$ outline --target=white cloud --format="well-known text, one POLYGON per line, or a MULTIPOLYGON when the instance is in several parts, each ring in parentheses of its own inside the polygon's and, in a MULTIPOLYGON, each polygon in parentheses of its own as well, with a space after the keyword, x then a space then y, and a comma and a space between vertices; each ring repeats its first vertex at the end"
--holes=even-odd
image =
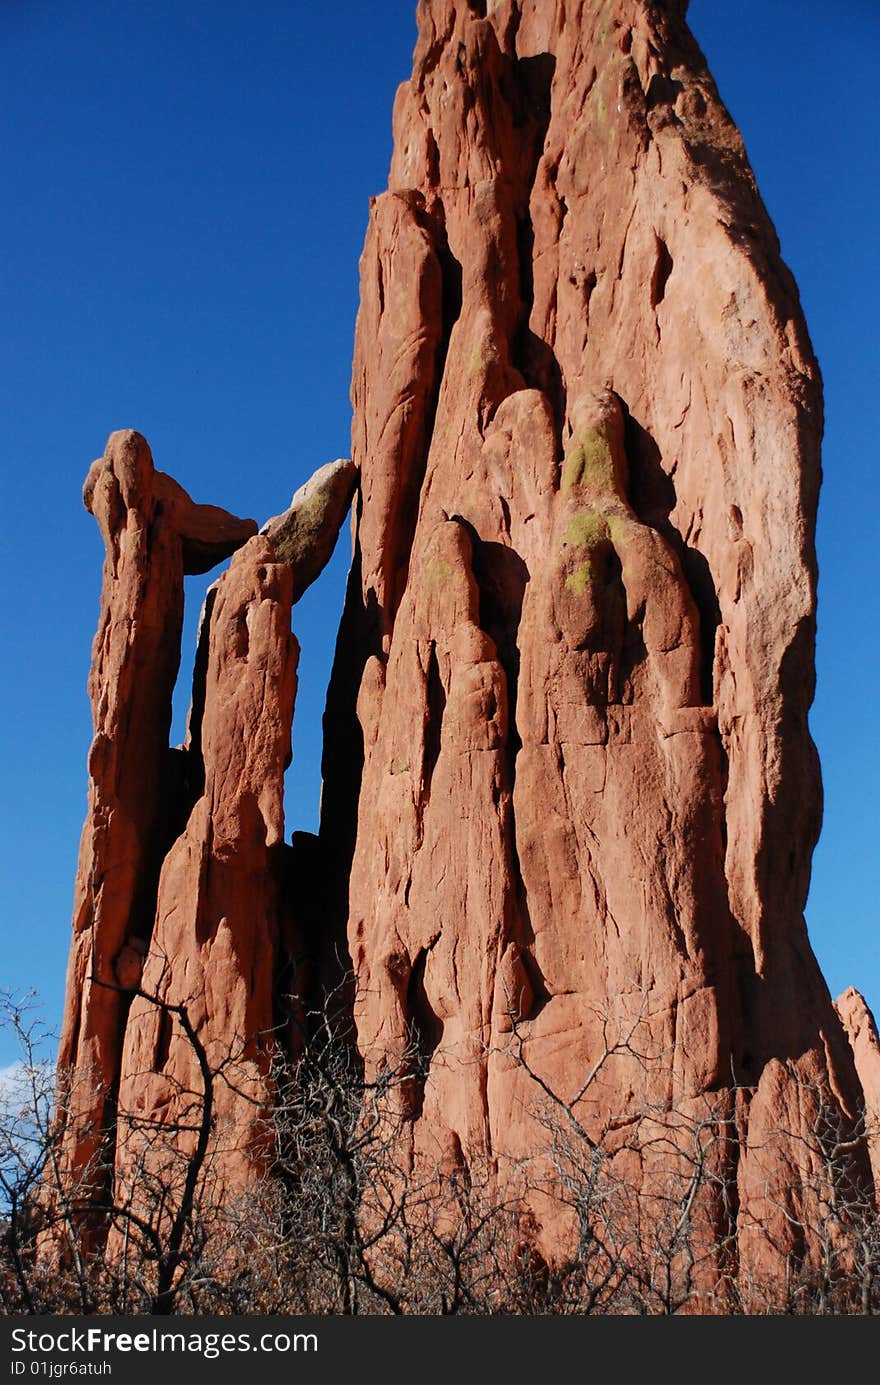
POLYGON ((0 1068, 0 1098, 7 1097, 12 1098, 24 1093, 26 1089, 26 1073, 25 1066, 20 1060, 0 1068))
POLYGON ((33 1068, 21 1060, 0 1067, 0 1107, 9 1112, 12 1107, 19 1106, 23 1111, 33 1109, 35 1098, 42 1109, 47 1100, 51 1100, 54 1086, 54 1068, 49 1062, 39 1062, 33 1068))

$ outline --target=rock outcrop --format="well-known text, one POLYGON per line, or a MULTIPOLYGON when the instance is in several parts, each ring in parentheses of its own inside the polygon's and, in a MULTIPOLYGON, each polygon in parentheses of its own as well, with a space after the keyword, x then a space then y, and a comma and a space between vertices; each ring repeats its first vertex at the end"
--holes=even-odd
POLYGON ((179 828, 184 772, 181 755, 169 749, 172 696, 179 668, 185 574, 205 572, 241 546, 258 528, 252 520, 240 520, 213 506, 196 504, 171 477, 155 470, 148 444, 131 430, 112 433, 103 456, 89 468, 83 502, 99 523, 106 547, 100 617, 88 680, 95 732, 89 756, 89 805, 81 842, 74 902, 73 933, 59 1061, 68 1112, 64 1157, 79 1172, 103 1160, 115 1130, 115 1105, 129 988, 137 984, 150 939, 161 863, 179 828))
POLYGON ((595 1130, 653 1108, 695 1113, 710 1095, 729 1132, 717 1171, 744 1242, 756 1222, 784 1249, 787 1211, 807 1197, 803 1140, 820 1101, 855 1120, 859 1096, 851 1056, 805 935, 803 910, 820 814, 819 768, 806 723, 812 693, 815 596, 814 517, 820 477, 821 384, 794 288, 736 132, 683 20, 684 4, 422 0, 413 76, 397 93, 389 189, 373 201, 363 257, 353 379, 353 455, 361 470, 354 560, 328 705, 322 840, 339 857, 362 1052, 376 1071, 415 1049, 420 1077, 410 1101, 412 1158, 515 1167, 536 1152, 536 1077, 568 1103, 610 1045, 576 1110, 595 1130))
POLYGON ((173 1007, 185 1006, 211 1074, 222 1074, 212 1088, 212 1133, 223 1164, 214 1159, 213 1179, 228 1191, 242 1191, 249 1179, 247 1164, 257 1155, 259 1123, 266 1101, 275 1036, 275 980, 279 966, 280 918, 284 841, 283 778, 290 756, 298 648, 291 631, 293 570, 277 558, 271 540, 263 535, 250 539, 215 586, 204 631, 208 644, 199 748, 204 775, 203 791, 162 865, 153 933, 138 994, 133 1001, 126 1028, 119 1099, 120 1141, 131 1127, 136 1148, 123 1147, 117 1160, 117 1176, 126 1183, 142 1176, 143 1132, 177 1124, 190 1128, 190 1138, 176 1141, 177 1147, 193 1144, 204 1097, 205 1080, 194 1044, 176 1021, 173 1007))
MULTIPOLYGON (((90 685, 96 720, 61 1065, 73 1088, 68 1158, 79 1168, 108 1146, 119 1187, 162 1169, 124 1130, 163 1130, 187 1152, 189 1105, 205 1091, 203 1067, 236 1071, 211 1094, 224 1196, 260 1170, 260 1116, 280 1035, 277 997, 295 952, 309 951, 323 980, 348 949, 358 1043, 367 1074, 396 1075, 405 1170, 488 1170, 498 1186, 546 1167, 559 1115, 657 1207, 671 1147, 686 1170, 688 1140, 709 1172, 692 1215, 724 1258, 722 1279, 777 1273, 787 1256, 808 1257, 843 1147, 851 1186, 871 1187, 866 1149, 851 1135, 879 1092, 877 1035, 851 996, 834 1008, 807 941, 803 912, 820 815, 820 774, 806 719, 812 696, 821 387, 796 293, 740 143, 677 4, 641 0, 421 0, 413 77, 397 93, 390 187, 372 203, 363 259, 353 378, 353 459, 323 467, 263 529, 193 502, 153 465, 138 434, 115 434, 85 488, 108 545, 102 613, 90 685), (298 658, 290 607, 328 559, 356 483, 354 553, 326 712, 321 831, 309 872, 284 840, 283 795, 298 658), (183 577, 237 551, 205 604, 186 747, 168 750, 171 696, 178 665, 183 577), (175 1023, 184 1007, 198 1044, 175 1023), (298 878, 320 894, 298 903, 298 878)), ((550 1259, 565 1245, 571 1219, 536 1196, 530 1233, 550 1259)))
POLYGON ((868 1144, 876 1188, 880 1197, 880 1038, 874 1016, 859 991, 850 987, 836 1000, 836 1006, 852 1049, 857 1073, 863 1090, 865 1119, 868 1133, 868 1144))
POLYGON ((223 1159, 213 1172, 224 1188, 243 1185, 256 1152, 256 1131, 270 1073, 279 975, 297 949, 296 910, 290 901, 290 847, 284 844, 283 778, 290 759, 298 648, 291 630, 291 608, 331 555, 355 482, 355 468, 346 460, 325 467, 295 495, 290 509, 258 535, 256 523, 192 501, 173 479, 155 470, 147 442, 131 431, 115 433, 87 476, 84 501, 101 526, 107 547, 100 619, 89 682, 96 732, 89 759, 89 808, 80 851, 65 1021, 59 1056, 65 1165, 73 1178, 105 1181, 115 1175, 126 1191, 151 1168, 160 1177, 171 1145, 191 1146, 205 1098, 200 1054, 219 1079, 212 1094, 211 1130, 223 1159), (179 668, 185 574, 204 572, 234 552, 233 564, 209 590, 200 628, 187 741, 181 748, 168 747, 173 691, 179 668), (144 1130, 157 1149, 144 1154, 144 1130), (194 1039, 179 1021, 183 1009, 194 1039))

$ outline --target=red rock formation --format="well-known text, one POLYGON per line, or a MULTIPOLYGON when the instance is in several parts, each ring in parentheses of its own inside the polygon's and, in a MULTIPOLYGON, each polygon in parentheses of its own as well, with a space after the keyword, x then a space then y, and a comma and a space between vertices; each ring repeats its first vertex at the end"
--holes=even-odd
MULTIPOLYGON (((213 1170, 224 1186, 245 1183, 257 1113, 252 1099, 266 1087, 277 979, 297 941, 281 886, 289 871, 283 840, 283 778, 289 759, 298 649, 290 628, 291 607, 329 559, 357 477, 347 459, 324 467, 296 493, 289 509, 255 537, 256 524, 192 502, 172 478, 154 470, 148 445, 137 433, 115 433, 86 480, 85 501, 100 523, 107 546, 101 614, 89 683, 96 733, 89 760, 90 796, 77 881, 73 939, 59 1067, 65 1123, 65 1159, 72 1176, 105 1178, 113 1164, 120 1184, 144 1176, 143 1134, 153 1140, 159 1126, 190 1125, 205 1093, 197 1050, 180 1025, 181 1006, 212 1071, 226 1071, 213 1094, 213 1137, 223 1143, 223 1166, 213 1170), (200 634, 186 747, 169 750, 172 695, 179 665, 184 575, 206 570, 239 548, 232 566, 209 591, 200 634)), ((184 1153, 192 1134, 177 1141, 184 1153)))
POLYGON ((188 1125, 190 1134, 173 1142, 185 1151, 195 1143, 194 1114, 200 1115, 205 1088, 196 1050, 168 1007, 184 1006, 212 1073, 223 1073, 213 1089, 213 1135, 221 1155, 212 1172, 225 1188, 244 1188, 266 1086, 274 1035, 273 987, 278 964, 279 858, 284 842, 283 775, 289 760, 298 648, 291 632, 293 570, 277 560, 270 538, 252 537, 214 587, 205 626, 208 648, 200 739, 205 788, 162 866, 152 941, 126 1027, 119 1101, 121 1121, 117 1173, 122 1184, 142 1176, 143 1140, 152 1140, 155 1126, 188 1125))
POLYGON ((95 733, 89 757, 89 805, 81 843, 74 904, 73 935, 59 1063, 69 1111, 65 1150, 72 1167, 85 1169, 112 1135, 112 1111, 105 1122, 105 1105, 117 1086, 128 997, 115 988, 136 985, 152 928, 159 868, 173 835, 179 804, 179 764, 168 746, 173 691, 180 658, 184 574, 204 572, 231 553, 257 530, 253 520, 240 520, 215 507, 195 504, 172 478, 154 469, 149 446, 136 431, 112 433, 103 457, 92 464, 84 487, 84 503, 99 523, 106 547, 100 620, 94 644, 89 684, 95 733))
POLYGON ((865 1115, 868 1131, 868 1142, 875 1185, 880 1195, 880 1042, 876 1022, 862 995, 851 986, 836 1000, 836 1006, 852 1049, 857 1073, 863 1090, 865 1115))
POLYGON ((609 1037, 631 1036, 639 1052, 609 1059, 577 1109, 596 1125, 650 1106, 695 1113, 707 1093, 729 1122, 720 1166, 746 1242, 755 1219, 787 1246, 785 1211, 806 1198, 802 1141, 817 1103, 828 1099, 849 1119, 858 1107, 853 1064, 805 934, 803 909, 820 812, 820 775, 806 720, 812 694, 815 593, 814 518, 819 479, 820 382, 799 304, 738 136, 683 20, 683 3, 421 0, 413 78, 397 92, 390 188, 373 202, 363 258, 353 378, 353 455, 361 470, 355 557, 328 705, 322 840, 351 870, 344 910, 357 982, 359 1043, 374 1066, 417 1047, 427 1076, 412 1096, 412 1149, 426 1159, 515 1161, 535 1152, 535 1080, 510 1053, 514 1020, 528 1068, 568 1100, 578 1091, 609 1037))
MULTIPOLYGON (((89 818, 82 852, 62 1065, 78 1087, 91 1073, 101 1090, 75 1113, 72 1159, 80 1165, 99 1148, 106 1093, 119 1100, 118 1186, 126 1193, 144 1170, 161 1173, 125 1131, 174 1127, 203 1089, 197 1049, 175 1025, 183 1007, 210 1069, 234 1059, 236 1087, 214 1086, 219 1186, 232 1194, 259 1164, 256 1099, 267 1090, 278 984, 296 940, 281 798, 296 680, 290 606, 327 559, 359 471, 354 557, 327 710, 319 879, 324 974, 343 939, 354 962, 358 1039, 369 1072, 405 1064, 406 1159, 425 1169, 464 1165, 541 1177, 549 1094, 572 1106, 581 1135, 609 1141, 615 1169, 659 1207, 661 1167, 698 1126, 711 1126, 711 1181, 694 1220, 744 1270, 774 1273, 787 1252, 807 1252, 829 1185, 821 1133, 854 1125, 862 1103, 851 1051, 806 939, 803 911, 820 810, 819 768, 806 724, 813 687, 814 521, 819 478, 820 382, 795 291, 735 131, 677 5, 637 0, 421 0, 414 76, 398 92, 390 189, 374 201, 363 255, 353 382, 353 460, 325 468, 237 554, 206 604, 183 773, 167 745, 184 572, 240 547, 255 526, 194 505, 152 466, 142 438, 117 434, 86 488, 108 541, 104 604, 91 683, 96 725, 89 818)), ((566 1227, 537 1196, 532 1210, 544 1252, 559 1251, 566 1227)), ((867 1183, 868 1165, 855 1150, 848 1174, 867 1183)))

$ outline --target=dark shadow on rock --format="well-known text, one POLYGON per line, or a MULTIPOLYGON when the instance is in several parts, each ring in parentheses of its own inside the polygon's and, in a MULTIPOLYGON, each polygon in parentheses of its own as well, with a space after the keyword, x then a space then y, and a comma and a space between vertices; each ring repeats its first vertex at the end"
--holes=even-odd
POLYGON ((676 503, 675 483, 663 468, 660 450, 654 438, 629 411, 624 403, 626 453, 629 465, 629 499, 633 509, 641 522, 657 530, 671 545, 679 559, 683 573, 700 618, 700 674, 701 700, 706 707, 714 704, 713 673, 716 634, 720 621, 720 608, 714 579, 707 559, 699 550, 686 544, 683 537, 669 520, 676 503))

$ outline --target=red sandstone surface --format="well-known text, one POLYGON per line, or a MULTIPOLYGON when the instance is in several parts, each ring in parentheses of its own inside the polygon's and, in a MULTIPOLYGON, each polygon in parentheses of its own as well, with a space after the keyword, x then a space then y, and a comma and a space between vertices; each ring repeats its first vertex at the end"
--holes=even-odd
MULTIPOLYGON (((187 1006, 208 1054, 235 1051, 251 1096, 266 1082, 275 980, 298 941, 328 976, 335 948, 349 949, 358 1039, 369 1072, 412 1061, 406 1096, 407 1159, 433 1166, 493 1165, 500 1180, 542 1148, 535 1083, 573 1105, 583 1128, 603 1131, 652 1110, 695 1121, 710 1108, 726 1132, 715 1153, 719 1208, 745 1255, 758 1225, 787 1250, 787 1210, 811 1198, 806 1140, 824 1103, 852 1123, 880 1092, 876 1031, 846 996, 837 1015, 808 944, 802 913, 820 815, 819 769, 806 724, 813 683, 821 385, 797 297, 738 136, 676 3, 421 0, 413 77, 397 92, 390 187, 373 201, 363 257, 353 376, 353 460, 324 468, 265 529, 194 503, 153 465, 138 434, 114 434, 85 487, 109 548, 90 686, 95 716, 89 811, 80 858, 62 1063, 78 1090, 99 1086, 73 1113, 68 1156, 79 1166, 113 1136, 103 1104, 169 1121, 196 1079, 193 1052, 149 997, 187 1006), (296 684, 291 604, 327 560, 356 482, 353 561, 326 718, 318 926, 296 913, 297 868, 284 841, 282 791, 296 684), (170 700, 179 659, 183 577, 237 551, 206 606, 187 747, 169 751, 170 700)), ((218 1114, 232 1135, 225 1179, 246 1180, 254 1109, 227 1091, 218 1114)), ((653 1162, 644 1150, 636 1174, 650 1192, 653 1162)))
POLYGON ((71 1086, 66 1152, 74 1166, 83 1167, 112 1135, 112 1119, 105 1120, 105 1103, 118 1084, 127 1002, 123 989, 136 983, 152 931, 156 889, 161 862, 179 827, 175 810, 183 773, 180 755, 168 748, 172 696, 180 659, 184 573, 204 572, 227 556, 257 530, 253 520, 239 520, 214 506, 196 505, 172 478, 155 470, 147 442, 133 430, 112 433, 104 454, 88 471, 83 501, 100 526, 106 547, 99 625, 93 647, 89 685, 95 733, 89 756, 89 805, 79 853, 65 1015, 58 1066, 71 1086))
POLYGON ((819 481, 820 383, 797 297, 738 136, 676 5, 434 2, 421 4, 413 77, 397 92, 390 187, 374 201, 364 250, 353 378, 353 456, 361 471, 354 564, 329 707, 337 740, 326 745, 323 836, 330 850, 358 812, 348 895, 348 943, 359 985, 358 1028, 363 1052, 378 1068, 416 1035, 428 1068, 410 1126, 414 1154, 428 1160, 521 1159, 535 1150, 534 1083, 506 1039, 514 1017, 528 1066, 567 1101, 580 1089, 607 1037, 632 1036, 640 1057, 620 1054, 607 1063, 580 1107, 583 1121, 601 1122, 655 1104, 695 1111, 707 1092, 736 1124, 722 1176, 735 1191, 740 1226, 772 1220, 783 1243, 785 1201, 804 1180, 802 1141, 823 1091, 852 1116, 860 1100, 851 1056, 807 940, 802 914, 820 813, 819 771, 806 720, 812 692, 815 595, 814 518, 819 481), (362 743, 363 775, 350 771, 362 743))
POLYGON ((880 1194, 880 1039, 875 1018, 861 994, 851 986, 835 1002, 854 1055, 856 1070, 864 1093, 864 1108, 871 1162, 876 1187, 880 1194))
POLYGON ((290 918, 278 894, 291 848, 284 846, 283 775, 289 763, 298 648, 291 629, 291 605, 327 563, 356 479, 351 461, 326 466, 294 496, 291 507, 258 536, 254 520, 239 520, 214 506, 196 505, 173 479, 155 470, 148 444, 138 433, 115 432, 85 481, 84 502, 99 522, 107 546, 100 616, 89 682, 96 731, 89 758, 89 808, 80 849, 65 1019, 59 1058, 66 1109, 65 1160, 79 1174, 116 1162, 123 1173, 136 1155, 114 1148, 130 1114, 140 1122, 180 1122, 203 1091, 195 1051, 166 1007, 184 1004, 211 1066, 234 1063, 235 1082, 218 1084, 214 1115, 231 1163, 245 1179, 249 1130, 256 1123, 253 1105, 235 1097, 232 1086, 262 1092, 274 1023, 273 992, 278 968, 294 946, 290 918), (206 571, 233 552, 233 564, 210 589, 201 624, 186 746, 169 749, 172 695, 180 661, 184 574, 206 571))

